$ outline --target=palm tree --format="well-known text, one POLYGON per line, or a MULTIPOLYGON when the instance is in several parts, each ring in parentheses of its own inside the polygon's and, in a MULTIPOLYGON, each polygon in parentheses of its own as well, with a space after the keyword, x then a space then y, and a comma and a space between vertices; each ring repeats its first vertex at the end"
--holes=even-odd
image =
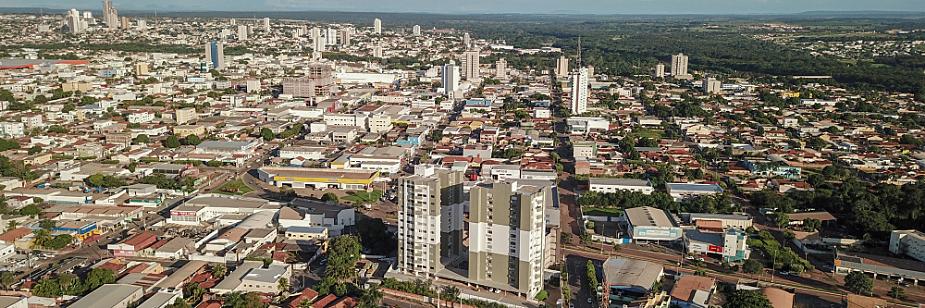
POLYGON ((382 295, 378 288, 378 285, 368 288, 363 294, 360 298, 360 301, 358 307, 363 308, 368 308, 381 307, 382 295))
POLYGON ((277 286, 279 291, 283 296, 288 295, 290 289, 290 285, 288 279, 286 278, 280 278, 280 279, 277 286))
POLYGON ((225 266, 222 264, 213 264, 210 268, 213 276, 219 279, 223 278, 225 275, 227 270, 225 266))
POLYGON ((18 222, 14 220, 10 220, 8 223, 7 227, 7 231, 12 230, 17 228, 19 223, 18 222))

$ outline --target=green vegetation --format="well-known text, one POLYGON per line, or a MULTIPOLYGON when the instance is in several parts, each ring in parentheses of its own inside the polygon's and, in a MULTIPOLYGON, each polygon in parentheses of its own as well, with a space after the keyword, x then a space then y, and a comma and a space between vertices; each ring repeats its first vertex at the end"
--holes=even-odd
POLYGON ((375 219, 363 216, 359 220, 356 225, 360 240, 364 247, 370 254, 381 255, 390 255, 397 247, 397 239, 395 235, 388 231, 388 228, 385 224, 382 219, 376 218, 375 219))
POLYGON ((240 179, 235 179, 235 180, 223 183, 218 189, 218 192, 223 194, 240 195, 244 195, 254 190, 249 187, 240 179))
POLYGON ((357 287, 352 283, 355 276, 355 266, 361 255, 361 245, 358 237, 351 235, 343 235, 331 239, 327 253, 328 259, 328 263, 325 269, 323 280, 318 285, 316 289, 321 294, 326 294, 333 293, 341 296, 349 291, 348 289, 357 287))
POLYGON ((86 178, 84 181, 86 184, 92 187, 99 187, 112 188, 119 187, 127 185, 126 184, 125 180, 111 175, 95 174, 86 178))
POLYGON ((383 192, 379 190, 374 190, 370 192, 364 191, 353 191, 349 192, 347 196, 343 197, 343 200, 348 201, 357 206, 371 204, 379 201, 383 194, 383 192))
POLYGON ((115 274, 109 269, 96 268, 89 271, 83 279, 73 274, 67 273, 62 273, 58 274, 54 277, 39 280, 32 290, 33 295, 45 297, 58 297, 64 295, 80 296, 86 294, 104 284, 114 283, 116 280, 115 274))
POLYGON ((748 245, 754 249, 760 250, 770 263, 765 263, 775 270, 785 269, 792 272, 801 273, 812 266, 810 262, 800 257, 790 248, 784 246, 767 231, 761 231, 756 238, 755 235, 747 240, 748 245))
POLYGON ((676 213, 681 212, 714 213, 731 213, 737 209, 728 198, 722 195, 713 197, 709 196, 704 196, 687 199, 681 202, 675 202, 671 196, 664 192, 657 191, 647 195, 640 192, 624 191, 613 193, 585 192, 578 197, 577 202, 585 211, 585 215, 592 215, 603 214, 607 216, 620 216, 612 214, 618 213, 623 209, 645 206, 660 208, 676 213))
POLYGON ((155 174, 143 177, 139 182, 141 183, 155 185, 160 189, 168 189, 186 191, 192 191, 195 187, 195 179, 190 177, 172 178, 162 174, 157 173, 155 174))
POLYGON ((864 273, 860 272, 850 272, 845 278, 845 288, 851 292, 862 295, 871 296, 873 289, 873 279, 868 276, 864 273))
POLYGON ((765 295, 759 291, 745 290, 734 290, 730 296, 728 296, 724 308, 772 308, 772 305, 765 295))
POLYGON ((224 308, 265 308, 270 306, 261 300, 261 296, 257 293, 253 292, 241 293, 243 292, 232 292, 227 294, 223 296, 224 302, 222 306, 224 308))

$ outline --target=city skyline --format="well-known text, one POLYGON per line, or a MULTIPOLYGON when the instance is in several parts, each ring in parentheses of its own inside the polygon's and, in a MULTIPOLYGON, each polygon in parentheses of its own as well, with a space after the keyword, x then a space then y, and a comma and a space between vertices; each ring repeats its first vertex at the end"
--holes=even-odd
MULTIPOLYGON (((791 0, 747 0, 743 1, 709 0, 690 1, 676 0, 657 0, 643 1, 621 0, 614 1, 580 0, 566 3, 548 0, 532 1, 527 5, 524 0, 506 1, 501 3, 485 0, 478 0, 450 5, 421 0, 411 0, 391 1, 387 3, 367 0, 350 0, 334 2, 319 1, 281 0, 247 1, 235 0, 227 1, 209 0, 193 2, 173 0, 160 1, 113 1, 114 5, 124 10, 137 11, 153 10, 182 12, 187 11, 264 12, 315 11, 407 13, 482 14, 556 14, 617 15, 631 14, 636 15, 681 15, 692 14, 739 15, 792 14, 817 11, 833 11, 842 12, 865 11, 901 12, 906 13, 925 12, 925 2, 908 0, 889 0, 874 2, 859 0, 848 0, 844 1, 826 0, 795 1, 791 0)), ((35 1, 15 0, 0 1, 0 8, 99 9, 101 1, 93 0, 59 1, 41 0, 35 1)))

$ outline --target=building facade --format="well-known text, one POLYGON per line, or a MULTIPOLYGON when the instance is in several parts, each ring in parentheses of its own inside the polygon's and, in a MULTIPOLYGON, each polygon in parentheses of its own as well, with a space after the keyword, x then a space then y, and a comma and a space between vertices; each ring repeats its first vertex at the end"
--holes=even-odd
POLYGON ((444 257, 458 256, 464 253, 462 247, 464 209, 465 205, 463 197, 463 173, 458 171, 438 170, 431 166, 417 166, 415 175, 402 178, 399 185, 398 236, 398 268, 403 272, 416 275, 434 276, 445 267, 440 260, 444 257))

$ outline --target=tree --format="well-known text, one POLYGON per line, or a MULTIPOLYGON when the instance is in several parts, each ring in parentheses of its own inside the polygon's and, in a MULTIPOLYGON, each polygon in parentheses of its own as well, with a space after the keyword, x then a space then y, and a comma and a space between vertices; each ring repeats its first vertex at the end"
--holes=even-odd
POLYGON ((135 144, 146 144, 150 142, 150 139, 148 135, 144 134, 139 134, 134 138, 132 142, 135 144))
POLYGON ((44 219, 39 222, 40 229, 41 228, 47 230, 51 230, 56 227, 56 223, 53 221, 48 219, 44 219))
POLYGON ((214 277, 220 279, 224 278, 227 271, 225 265, 221 264, 214 264, 210 266, 210 268, 211 272, 214 277))
POLYGON ((328 193, 323 194, 321 198, 321 201, 328 202, 338 203, 339 200, 336 194, 328 192, 328 193))
POLYGON ((197 145, 201 143, 201 140, 197 135, 191 134, 184 138, 184 143, 188 145, 197 145))
POLYGON ((191 308, 192 306, 182 298, 177 298, 174 302, 174 303, 168 305, 166 308, 191 308))
POLYGON ((25 206, 19 210, 19 214, 21 215, 33 217, 39 216, 37 215, 41 213, 41 210, 37 204, 30 204, 25 206))
POLYGON ((764 267, 762 263, 756 260, 752 259, 749 259, 744 261, 742 268, 744 272, 754 274, 760 273, 763 269, 764 267))
POLYGON ((866 295, 871 295, 873 288, 873 280, 865 274, 861 272, 850 272, 845 278, 845 288, 850 291, 857 294, 866 295))
POLYGON ((114 273, 112 270, 100 268, 93 268, 87 275, 86 280, 87 290, 93 290, 105 284, 115 283, 116 278, 114 273))
POLYGON ((13 285, 17 283, 15 274, 9 271, 2 271, 4 272, 0 272, 0 285, 2 285, 4 289, 8 289, 12 288, 13 285))
POLYGON ((727 299, 724 308, 772 308, 771 304, 765 295, 758 291, 748 290, 735 290, 727 299))
POLYGON ((233 308, 264 308, 269 306, 263 302, 258 294, 253 292, 249 292, 243 294, 239 292, 233 292, 225 295, 224 299, 224 303, 222 307, 233 308))
POLYGON ((904 289, 898 286, 893 286, 889 292, 889 296, 895 299, 904 299, 905 297, 905 293, 904 289))
POLYGON ((9 231, 17 228, 19 223, 17 221, 13 220, 9 220, 8 223, 6 231, 9 231))
POLYGON ((361 246, 358 237, 351 235, 342 235, 332 239, 329 245, 328 254, 328 263, 325 272, 325 276, 333 278, 335 282, 342 282, 347 281, 353 278, 355 274, 354 270, 356 262, 360 259, 361 246))
POLYGON ((184 285, 183 290, 183 297, 189 300, 189 302, 194 304, 200 301, 205 291, 198 283, 192 282, 184 285))
POLYGON ((177 137, 175 135, 172 135, 168 136, 164 143, 164 146, 170 148, 177 148, 181 146, 181 144, 177 137))
POLYGON ((270 141, 274 139, 275 137, 275 135, 271 129, 267 128, 263 128, 260 130, 260 134, 262 138, 266 141, 270 141))
POLYGON ((585 288, 589 293, 589 297, 593 298, 597 297, 595 295, 597 291, 599 284, 596 272, 596 268, 591 260, 586 261, 586 273, 584 282, 585 282, 585 288))
POLYGON ((288 295, 290 289, 290 285, 288 279, 283 277, 279 279, 277 286, 279 292, 283 295, 288 295))
POLYGON ((371 287, 364 291, 359 301, 358 307, 363 308, 370 308, 381 307, 382 295, 378 288, 380 287, 377 285, 371 287))
POLYGON ((43 148, 39 146, 33 146, 28 150, 28 154, 31 155, 33 155, 39 153, 43 151, 43 148))

